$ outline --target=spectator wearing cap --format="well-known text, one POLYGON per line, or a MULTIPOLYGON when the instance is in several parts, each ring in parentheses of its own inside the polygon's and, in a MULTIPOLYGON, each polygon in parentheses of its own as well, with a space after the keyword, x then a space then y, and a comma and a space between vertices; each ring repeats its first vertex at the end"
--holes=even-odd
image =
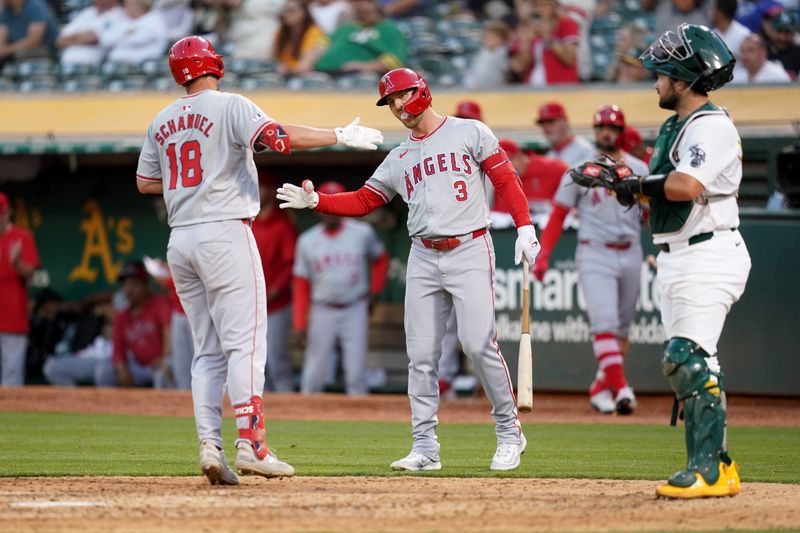
POLYGON ((0 191, 0 386, 7 387, 23 386, 25 379, 25 367, 29 328, 27 283, 40 266, 40 260, 33 236, 30 232, 15 225, 10 221, 12 212, 9 197, 0 191))
MULTIPOLYGON (((500 139, 499 144, 505 151, 522 181, 522 187, 528 200, 529 208, 533 216, 549 214, 552 208, 552 199, 558 187, 561 178, 568 169, 567 165, 562 161, 522 150, 517 143, 510 139, 500 139)), ((501 198, 496 198, 493 211, 510 212, 509 206, 503 203, 501 198)))
POLYGON ((752 33, 748 28, 735 19, 736 12, 739 4, 738 0, 716 0, 714 9, 712 13, 712 24, 714 29, 722 38, 725 43, 733 54, 738 57, 743 40, 752 33))
POLYGON ((596 152, 594 145, 587 140, 573 134, 563 105, 557 102, 548 102, 539 107, 536 123, 540 126, 550 146, 549 150, 545 155, 550 158, 562 161, 570 167, 576 166, 595 158, 596 152))
POLYGON ((797 42, 797 18, 786 12, 781 12, 772 18, 768 24, 765 24, 765 34, 767 38, 768 50, 768 59, 771 61, 777 61, 781 63, 789 75, 793 80, 797 79, 800 72, 800 46, 797 42))
POLYGON ((158 388, 167 388, 171 381, 169 365, 171 307, 166 297, 151 292, 149 285, 149 277, 142 261, 130 261, 123 266, 118 277, 129 306, 116 315, 113 324, 113 348, 112 361, 117 385, 125 387, 136 386, 154 386, 158 388))
POLYGON ((375 0, 351 0, 356 18, 353 22, 341 25, 331 36, 330 46, 317 62, 315 67, 317 71, 332 72, 367 72, 384 73, 392 69, 403 66, 407 60, 408 41, 393 21, 383 17, 379 6, 375 0))
POLYGON ((93 4, 80 11, 77 16, 61 29, 56 44, 60 51, 60 61, 62 65, 88 65, 99 66, 103 61, 108 50, 115 41, 118 34, 127 23, 128 18, 125 12, 116 0, 94 0, 93 4))
POLYGON ((507 25, 499 21, 488 21, 483 28, 482 45, 472 62, 464 78, 464 84, 467 89, 485 89, 501 87, 506 84, 509 67, 509 44, 510 30, 507 25))
POLYGON ((14 59, 23 59, 33 57, 52 57, 58 30, 58 24, 54 15, 44 0, 6 0, 0 4, 0 66, 7 61, 14 59))
POLYGON ((272 176, 262 170, 259 174, 259 188, 261 203, 261 210, 252 223, 252 230, 260 256, 266 282, 267 308, 269 327, 267 333, 267 356, 265 390, 272 392, 294 392, 293 372, 289 355, 289 338, 292 327, 292 275, 297 237, 295 228, 285 211, 278 209, 275 197, 278 184, 272 176))
MULTIPOLYGON (((302 234, 298 240, 294 266, 294 328, 306 346, 301 382, 301 393, 306 394, 322 393, 329 375, 336 344, 340 344, 344 368, 346 392, 351 395, 362 395, 368 393, 367 376, 368 320, 371 301, 383 290, 388 268, 388 256, 382 243, 371 226, 365 222, 328 215, 321 215, 322 221, 302 234)), ((320 185, 317 191, 328 194, 342 193, 346 190, 341 184, 329 181, 320 185)))
POLYGON ((523 82, 534 87, 544 87, 562 84, 579 83, 577 51, 580 40, 580 32, 578 24, 568 16, 562 13, 557 0, 534 0, 534 12, 521 22, 517 29, 517 36, 511 46, 510 71, 523 82))
POLYGON ((731 83, 738 84, 790 83, 791 78, 780 62, 770 62, 767 58, 767 47, 763 38, 758 34, 753 33, 743 41, 740 53, 740 59, 735 66, 731 83))
POLYGON ((149 59, 163 61, 164 52, 167 46, 167 27, 160 13, 152 9, 153 0, 123 0, 123 8, 128 18, 127 23, 121 27, 113 45, 108 52, 107 60, 112 63, 133 64, 138 65, 149 59))
POLYGON ((759 33, 763 31, 763 24, 765 20, 768 20, 784 10, 784 6, 778 0, 744 0, 739 5, 737 11, 736 19, 753 33, 759 33))

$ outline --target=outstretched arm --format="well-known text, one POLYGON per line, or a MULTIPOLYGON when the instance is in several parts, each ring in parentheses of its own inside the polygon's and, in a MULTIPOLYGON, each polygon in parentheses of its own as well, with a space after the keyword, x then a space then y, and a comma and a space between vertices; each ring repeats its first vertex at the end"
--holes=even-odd
POLYGON ((359 125, 360 118, 356 118, 347 126, 330 129, 324 129, 300 125, 289 125, 283 126, 273 122, 266 124, 258 134, 253 143, 253 147, 257 152, 268 148, 279 153, 289 154, 294 150, 300 150, 342 144, 350 147, 371 150, 376 150, 378 145, 383 143, 383 136, 379 130, 359 125))
POLYGON ((322 213, 341 216, 361 217, 370 213, 385 203, 384 199, 376 192, 365 186, 356 191, 333 194, 316 193, 313 183, 309 180, 304 180, 301 187, 286 183, 278 189, 276 197, 283 202, 278 206, 283 209, 289 208, 298 209, 312 209, 322 213))

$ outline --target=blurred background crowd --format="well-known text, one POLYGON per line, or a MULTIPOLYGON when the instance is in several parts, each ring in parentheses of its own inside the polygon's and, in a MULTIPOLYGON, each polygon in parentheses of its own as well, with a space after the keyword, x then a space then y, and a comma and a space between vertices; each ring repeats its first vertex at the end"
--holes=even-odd
POLYGON ((601 81, 627 84, 650 79, 637 58, 654 37, 682 22, 708 25, 720 33, 738 58, 735 83, 788 83, 796 81, 800 67, 798 0, 387 0, 0 0, 0 91, 166 90, 175 88, 164 58, 170 44, 189 34, 206 35, 226 57, 225 86, 248 90, 279 87, 292 89, 373 88, 379 74, 401 65, 417 69, 434 85, 486 89, 516 85, 536 88, 601 81))

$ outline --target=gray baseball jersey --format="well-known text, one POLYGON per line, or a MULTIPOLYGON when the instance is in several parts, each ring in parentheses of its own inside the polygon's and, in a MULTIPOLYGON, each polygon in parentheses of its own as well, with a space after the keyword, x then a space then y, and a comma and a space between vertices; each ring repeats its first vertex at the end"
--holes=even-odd
POLYGON ((252 158, 255 135, 273 121, 255 104, 241 95, 209 90, 181 97, 161 111, 150 126, 140 156, 137 171, 138 179, 146 181, 163 181, 163 189, 170 227, 225 220, 252 218, 258 214, 260 207, 256 168, 252 158))
POLYGON ((333 235, 327 233, 321 223, 301 234, 297 244, 293 275, 311 280, 311 302, 333 305, 345 305, 350 304, 367 296, 369 292, 369 276, 370 262, 384 253, 384 246, 371 226, 367 223, 355 220, 343 220, 341 228, 333 235))
POLYGON ((465 234, 489 225, 489 214, 484 185, 487 178, 480 165, 483 161, 499 149, 498 141, 489 128, 479 121, 457 118, 447 116, 438 128, 423 138, 410 137, 390 152, 366 183, 366 187, 378 194, 387 202, 398 193, 409 206, 408 223, 409 236, 416 237, 433 238, 465 234))
MULTIPOLYGON (((578 208, 580 220, 577 239, 604 243, 631 242, 639 242, 641 229, 638 209, 630 209, 620 205, 609 190, 602 188, 589 189, 575 184, 567 171, 562 178, 554 198, 554 203, 566 208, 578 208)), ((639 176, 649 175, 647 164, 627 153, 623 153, 623 161, 639 176)), ((596 159, 599 154, 596 149, 588 160, 596 159)))
POLYGON ((574 136, 569 142, 564 145, 557 148, 552 148, 545 154, 548 157, 561 160, 571 167, 580 165, 595 158, 597 154, 597 149, 594 144, 582 137, 574 136))

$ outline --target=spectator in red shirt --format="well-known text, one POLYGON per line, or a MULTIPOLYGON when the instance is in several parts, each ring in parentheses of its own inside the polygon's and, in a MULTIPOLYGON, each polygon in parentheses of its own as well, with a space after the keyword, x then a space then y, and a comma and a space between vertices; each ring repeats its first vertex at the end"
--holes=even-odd
POLYGON ((297 234, 292 222, 284 212, 276 207, 275 195, 278 184, 273 177, 262 171, 259 175, 259 186, 261 202, 261 210, 253 222, 252 229, 260 255, 266 283, 268 323, 267 338, 267 354, 265 390, 277 392, 294 392, 293 372, 288 350, 289 340, 292 325, 291 292, 293 267, 297 234))
POLYGON ((150 292, 148 275, 143 263, 139 261, 130 261, 120 270, 118 278, 129 304, 128 308, 116 314, 113 325, 113 349, 112 362, 119 386, 154 386, 158 388, 166 388, 170 381, 169 361, 171 308, 169 300, 164 296, 150 292))
MULTIPOLYGON (((509 159, 522 180, 522 188, 526 195, 531 212, 535 215, 548 215, 553 207, 551 201, 563 176, 569 167, 562 161, 546 157, 535 153, 523 151, 512 139, 502 139, 498 142, 508 155, 509 159)), ((509 212, 508 206, 504 204, 501 198, 497 198, 494 207, 495 211, 509 212)))
POLYGON ((520 13, 521 22, 517 29, 517 36, 511 47, 510 71, 523 82, 534 87, 544 87, 553 85, 579 83, 577 51, 580 40, 580 30, 578 24, 568 16, 560 12, 558 0, 536 0, 533 4, 534 9, 529 13, 520 13))
POLYGON ((25 377, 25 362, 29 333, 27 282, 41 265, 33 236, 30 232, 11 224, 11 207, 9 199, 4 193, 0 192, 0 375, 0 385, 7 387, 23 386, 25 377))

